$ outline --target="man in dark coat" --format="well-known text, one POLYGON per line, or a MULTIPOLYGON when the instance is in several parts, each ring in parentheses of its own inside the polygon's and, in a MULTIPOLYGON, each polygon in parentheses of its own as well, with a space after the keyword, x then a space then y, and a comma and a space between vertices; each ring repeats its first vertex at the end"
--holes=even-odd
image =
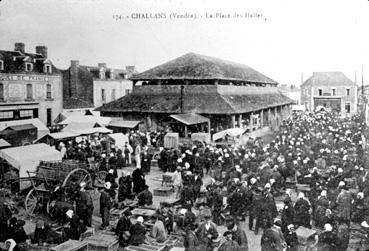
POLYGON ((136 224, 132 225, 129 232, 130 232, 131 237, 130 242, 133 245, 138 245, 143 244, 146 238, 145 233, 146 235, 146 229, 144 225, 143 224, 143 219, 140 215, 137 219, 137 220, 136 224))
POLYGON ((149 155, 148 155, 147 151, 145 151, 142 153, 141 160, 141 166, 143 173, 147 173, 146 174, 150 172, 151 166, 151 160, 149 155))
POLYGON ((200 193, 201 188, 203 184, 203 182, 201 177, 197 172, 194 177, 193 189, 194 199, 195 202, 198 197, 200 193))
POLYGON ((287 245, 285 241, 284 237, 280 228, 281 224, 280 220, 275 220, 273 226, 265 230, 261 238, 261 251, 283 251, 286 249, 287 245))
POLYGON ((205 251, 213 251, 215 247, 214 242, 218 237, 219 235, 216 226, 212 221, 211 223, 211 217, 210 212, 208 212, 210 213, 205 215, 205 222, 202 223, 199 227, 196 232, 197 238, 198 236, 200 250, 205 251))
POLYGON ((140 167, 138 167, 132 172, 133 190, 134 193, 138 194, 142 191, 144 190, 145 181, 143 172, 142 171, 140 167))
POLYGON ((86 226, 90 227, 91 226, 93 207, 94 209, 92 200, 91 195, 87 193, 86 188, 86 184, 87 183, 83 182, 80 185, 80 189, 81 190, 77 191, 75 200, 76 202, 76 213, 86 226))
POLYGON ((326 224, 324 227, 324 231, 318 235, 318 243, 316 246, 318 251, 334 251, 338 250, 338 245, 339 241, 336 234, 333 232, 333 228, 330 224, 326 224))
POLYGON ((130 235, 129 231, 132 225, 131 221, 129 218, 129 210, 126 210, 123 215, 119 220, 115 231, 116 235, 118 235, 120 245, 124 247, 127 246, 129 241, 130 235))
POLYGON ((0 230, 1 228, 0 235, 0 241, 3 242, 7 239, 8 227, 8 220, 11 218, 12 214, 10 210, 7 205, 5 205, 1 200, 0 203, 0 230))
POLYGON ((287 230, 288 229, 284 236, 287 246, 287 250, 290 251, 296 251, 298 250, 298 246, 299 244, 297 235, 295 231, 294 226, 295 225, 291 224, 287 226, 287 230))
POLYGON ((295 225, 299 226, 303 226, 307 228, 311 228, 310 219, 310 215, 309 211, 311 207, 310 206, 309 202, 306 200, 305 201, 304 195, 303 193, 299 193, 298 197, 299 197, 294 206, 295 214, 295 225))
POLYGON ((195 232, 196 228, 196 225, 194 224, 190 224, 187 231, 184 239, 184 243, 185 251, 200 251, 199 242, 195 232))
POLYGON ((101 193, 100 200, 100 213, 102 217, 102 223, 101 228, 104 229, 108 226, 109 226, 110 212, 110 210, 112 206, 112 199, 110 195, 110 190, 111 186, 110 182, 106 182, 104 185, 104 189, 101 193))
POLYGON ((151 192, 149 190, 149 186, 145 185, 144 188, 144 190, 137 195, 138 203, 139 206, 143 206, 148 205, 146 206, 152 205, 153 201, 153 196, 151 192))
POLYGON ((248 251, 248 242, 247 237, 245 231, 240 228, 236 223, 235 221, 231 221, 228 225, 227 227, 229 231, 231 231, 233 240, 236 241, 239 246, 239 250, 242 251, 248 251))
POLYGON ((286 233, 288 229, 287 230, 288 225, 293 224, 295 216, 295 213, 291 198, 290 197, 286 197, 284 201, 284 206, 282 210, 281 221, 282 219, 282 232, 285 233, 286 233))
POLYGON ((222 235, 225 236, 226 241, 223 243, 221 245, 218 249, 218 251, 240 251, 240 248, 237 242, 233 240, 233 236, 232 231, 227 231, 222 235))

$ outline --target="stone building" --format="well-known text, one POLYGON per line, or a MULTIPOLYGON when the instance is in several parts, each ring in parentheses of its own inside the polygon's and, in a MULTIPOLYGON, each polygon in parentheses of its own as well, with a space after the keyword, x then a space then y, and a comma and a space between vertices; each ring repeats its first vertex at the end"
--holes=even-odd
POLYGON ((116 69, 108 68, 105 63, 99 63, 98 66, 88 66, 80 65, 78 60, 72 60, 71 65, 68 69, 63 71, 63 83, 64 109, 72 109, 91 108, 98 107, 104 104, 115 100, 129 93, 132 89, 132 81, 129 79, 135 71, 134 66, 127 66, 126 69, 116 69))
POLYGON ((190 53, 131 77, 134 86, 132 93, 117 100, 106 104, 98 108, 102 116, 120 117, 126 120, 135 120, 143 121, 147 130, 155 130, 162 126, 168 117, 173 114, 198 114, 210 119, 210 126, 213 133, 230 128, 239 127, 254 129, 265 126, 276 128, 283 119, 289 116, 293 101, 280 93, 277 88, 277 82, 247 66, 224 60, 192 53, 190 53))
POLYGON ((25 43, 16 43, 14 51, 0 50, 0 121, 5 121, 25 119, 38 118, 46 125, 50 127, 53 123, 54 118, 62 111, 62 77, 60 72, 52 63, 48 57, 48 50, 46 46, 36 46, 35 53, 31 53, 25 52, 25 43))
POLYGON ((357 106, 358 94, 357 90, 358 86, 341 72, 314 72, 312 76, 301 85, 301 102, 307 110, 314 111, 318 106, 322 106, 330 110, 335 111, 344 116, 351 116, 357 112, 357 106))

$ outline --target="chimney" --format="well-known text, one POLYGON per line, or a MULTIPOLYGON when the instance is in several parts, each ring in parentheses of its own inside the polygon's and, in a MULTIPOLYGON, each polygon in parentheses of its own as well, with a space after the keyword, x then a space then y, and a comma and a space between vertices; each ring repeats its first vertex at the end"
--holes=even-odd
POLYGON ((44 58, 48 58, 48 50, 46 46, 36 46, 36 52, 37 54, 41 54, 43 57, 44 58))
POLYGON ((98 63, 98 67, 101 68, 106 68, 106 63, 98 63))
POLYGON ((77 60, 71 60, 70 73, 69 91, 69 97, 76 97, 77 95, 78 76, 79 70, 79 61, 77 60))
POLYGON ((133 74, 135 70, 135 66, 126 66, 126 70, 128 73, 133 74))
POLYGON ((21 42, 17 42, 16 44, 15 42, 15 46, 14 51, 18 51, 22 53, 25 53, 25 44, 21 42))

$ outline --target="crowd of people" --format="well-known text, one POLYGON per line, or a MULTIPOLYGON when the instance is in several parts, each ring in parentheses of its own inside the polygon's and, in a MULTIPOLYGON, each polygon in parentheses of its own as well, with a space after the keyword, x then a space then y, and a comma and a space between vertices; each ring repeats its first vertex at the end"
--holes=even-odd
MULTIPOLYGON (((307 112, 295 115, 283 122, 273 141, 267 144, 260 139, 249 139, 245 145, 229 146, 206 145, 202 148, 185 145, 179 149, 169 149, 159 148, 158 167, 165 172, 171 172, 176 196, 182 209, 177 214, 169 207, 160 207, 152 219, 155 223, 148 237, 143 217, 138 217, 133 225, 128 209, 121 218, 115 230, 121 245, 140 245, 150 238, 162 243, 176 227, 182 229, 185 236, 184 244, 187 251, 212 250, 218 245, 219 237, 217 225, 225 224, 228 230, 224 234, 225 240, 217 250, 248 250, 248 239, 245 232, 240 226, 240 222, 248 220, 248 229, 258 235, 263 229, 260 243, 262 250, 297 250, 299 245, 296 230, 300 227, 319 229, 317 250, 347 250, 352 224, 358 224, 369 232, 369 201, 368 156, 366 152, 366 126, 358 116, 344 119, 323 111, 314 113, 307 112), (193 213, 194 208, 204 212, 201 216, 193 213), (207 175, 211 177, 211 182, 205 184, 204 179, 207 175), (281 208, 277 208, 276 198, 283 204, 281 208)), ((150 172, 151 157, 148 152, 147 141, 138 141, 133 150, 128 143, 124 149, 112 149, 108 159, 98 138, 92 141, 83 140, 68 147, 63 144, 59 146, 68 158, 87 160, 90 156, 101 160, 100 168, 109 171, 100 198, 100 213, 102 217, 102 229, 109 227, 110 211, 114 204, 130 199, 138 199, 138 206, 152 206, 153 196, 146 181, 145 175, 150 172), (125 171, 124 167, 135 162, 135 168, 132 174, 125 171), (123 169, 121 178, 117 179, 117 169, 123 169)), ((78 239, 85 226, 90 226, 93 207, 92 201, 83 182, 74 198, 77 205, 76 211, 68 210, 67 214, 71 229, 65 231, 68 238, 78 239)), ((4 216, 0 224, 4 225, 9 217, 4 216)), ((4 211, 0 208, 0 215, 4 215, 4 211)), ((149 137, 150 143, 156 143, 149 137)))

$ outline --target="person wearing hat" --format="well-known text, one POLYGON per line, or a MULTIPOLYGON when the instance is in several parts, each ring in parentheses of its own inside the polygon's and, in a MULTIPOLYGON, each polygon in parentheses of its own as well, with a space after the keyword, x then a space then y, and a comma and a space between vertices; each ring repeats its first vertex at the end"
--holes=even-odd
POLYGON ((133 192, 136 194, 138 194, 142 191, 144 190, 145 180, 144 175, 142 171, 140 166, 137 166, 135 170, 132 173, 133 188, 133 192))
POLYGON ((156 242, 161 243, 166 241, 168 237, 168 234, 166 229, 164 225, 164 217, 161 215, 160 214, 156 214, 155 216, 154 214, 155 222, 151 232, 151 237, 155 238, 156 242))
POLYGON ((186 233, 184 239, 184 243, 185 251, 200 251, 199 242, 199 241, 195 232, 196 228, 197 228, 196 224, 192 223, 193 224, 190 224, 186 230, 186 233))
POLYGON ((237 242, 233 240, 233 232, 231 231, 226 231, 223 235, 225 238, 226 239, 225 242, 222 243, 218 249, 218 251, 239 251, 241 250, 237 242))
POLYGON ((1 228, 0 235, 0 241, 2 242, 6 240, 7 239, 8 227, 8 220, 11 218, 12 214, 9 208, 4 202, 2 198, 0 200, 0 230, 1 228))
POLYGON ((288 196, 283 200, 284 204, 281 215, 282 227, 282 232, 284 233, 288 232, 288 226, 292 224, 293 224, 295 216, 295 212, 292 201, 290 196, 288 196))
POLYGON ((268 250, 282 251, 286 250, 287 246, 283 234, 281 230, 281 226, 282 224, 280 219, 274 219, 273 224, 273 225, 267 228, 263 233, 263 234, 261 238, 261 251, 270 251, 268 250))
POLYGON ((150 156, 149 156, 147 151, 146 150, 142 152, 141 159, 141 161, 142 165, 141 163, 143 173, 148 174, 150 172, 151 166, 151 161, 150 156))
POLYGON ((118 221, 115 231, 116 235, 117 235, 119 240, 119 244, 123 247, 127 246, 129 243, 130 236, 130 232, 129 231, 132 225, 131 221, 129 217, 130 213, 129 210, 126 210, 118 221))
POLYGON ((106 182, 104 185, 104 189, 101 193, 100 198, 100 213, 102 217, 102 222, 101 229, 104 229, 109 226, 110 214, 110 210, 112 206, 112 202, 113 200, 110 194, 111 184, 110 182, 106 182))
POLYGON ((303 193, 301 191, 298 195, 298 199, 295 203, 294 207, 295 213, 295 220, 294 224, 299 227, 299 226, 303 226, 307 228, 311 228, 310 219, 310 214, 309 210, 311 209, 310 203, 306 200, 303 193))
POLYGON ((338 250, 338 244, 339 241, 336 234, 333 231, 333 227, 329 224, 325 224, 324 227, 324 231, 319 234, 318 237, 318 242, 316 246, 317 248, 317 250, 321 250, 334 251, 338 250))
POLYGON ((131 226, 130 231, 129 231, 131 236, 130 240, 130 244, 133 245, 137 246, 142 244, 145 242, 146 236, 146 229, 144 225, 143 224, 144 220, 142 216, 139 216, 137 219, 135 224, 131 226))
POLYGON ((196 201, 196 200, 200 194, 201 186, 202 188, 203 182, 201 176, 199 173, 195 173, 194 177, 194 181, 192 185, 194 198, 194 201, 196 201))
POLYGON ((321 225, 321 221, 324 216, 326 211, 330 206, 331 203, 330 202, 327 197, 327 191, 325 190, 323 190, 315 203, 314 218, 315 224, 319 226, 323 227, 323 225, 321 225))
POLYGON ((288 231, 286 232, 284 236, 287 246, 287 250, 290 251, 298 251, 298 246, 299 244, 297 235, 295 231, 294 225, 293 224, 289 224, 287 227, 288 231))
POLYGON ((9 233, 9 238, 11 238, 17 243, 24 243, 28 238, 28 237, 23 227, 25 224, 26 223, 22 220, 18 220, 18 219, 14 217, 10 219, 9 224, 8 235, 9 233))
POLYGON ((215 247, 215 241, 218 239, 219 235, 216 225, 212 222, 211 221, 211 214, 210 209, 208 213, 207 211, 204 216, 204 221, 199 227, 196 232, 197 237, 199 241, 199 244, 200 250, 205 251, 213 251, 215 247))
POLYGON ((144 186, 144 190, 137 195, 138 203, 139 206, 148 206, 152 205, 153 201, 153 196, 151 192, 149 190, 149 186, 145 185, 144 186))
POLYGON ((64 236, 63 240, 66 241, 70 239, 75 240, 79 240, 81 234, 86 231, 86 227, 84 226, 82 221, 80 219, 74 212, 72 209, 69 209, 66 213, 69 223, 69 227, 65 227, 63 230, 64 234, 62 235, 64 236))
POLYGON ((352 205, 351 203, 353 199, 351 194, 346 187, 345 183, 342 180, 339 184, 339 189, 341 190, 337 197, 336 202, 337 207, 338 211, 337 216, 338 220, 345 223, 349 226, 350 226, 351 213, 352 205))
POLYGON ((227 229, 232 232, 232 238, 239 246, 239 250, 242 251, 248 251, 248 242, 247 237, 245 231, 241 229, 239 225, 238 226, 234 220, 233 220, 228 223, 227 229))
POLYGON ((76 213, 86 226, 91 227, 93 208, 93 202, 91 196, 86 190, 86 186, 87 186, 86 182, 81 182, 80 185, 80 189, 76 192, 75 196, 76 208, 76 213))

